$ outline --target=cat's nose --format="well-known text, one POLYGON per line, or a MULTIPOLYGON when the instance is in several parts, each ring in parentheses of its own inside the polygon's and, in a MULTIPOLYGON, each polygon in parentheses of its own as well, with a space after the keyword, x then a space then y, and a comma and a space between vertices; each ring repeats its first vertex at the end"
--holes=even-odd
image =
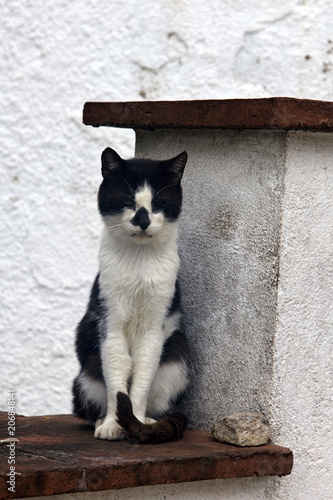
POLYGON ((131 219, 131 223, 135 226, 139 226, 142 231, 145 231, 150 224, 149 214, 146 208, 142 207, 136 212, 136 213, 134 217, 131 219))

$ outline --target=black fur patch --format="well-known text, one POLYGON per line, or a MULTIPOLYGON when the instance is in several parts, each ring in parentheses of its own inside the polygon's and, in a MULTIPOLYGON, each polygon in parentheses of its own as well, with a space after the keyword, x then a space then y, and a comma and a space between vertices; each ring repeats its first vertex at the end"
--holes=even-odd
POLYGON ((152 189, 154 196, 152 202, 152 206, 153 212, 163 212, 165 217, 170 221, 176 220, 180 213, 182 201, 182 190, 180 182, 187 158, 187 154, 185 152, 170 160, 162 161, 156 161, 148 159, 140 159, 122 160, 112 149, 108 148, 103 152, 102 159, 102 163, 103 181, 99 189, 98 200, 99 209, 102 216, 114 215, 121 212, 126 208, 135 208, 134 198, 135 192, 146 182, 152 189))
POLYGON ((187 420, 186 416, 180 413, 175 413, 164 418, 152 424, 144 424, 141 422, 134 416, 131 402, 129 396, 123 393, 119 392, 117 394, 117 421, 126 432, 128 438, 133 439, 141 444, 152 443, 163 443, 178 440, 182 438, 184 430, 187 424, 187 420))

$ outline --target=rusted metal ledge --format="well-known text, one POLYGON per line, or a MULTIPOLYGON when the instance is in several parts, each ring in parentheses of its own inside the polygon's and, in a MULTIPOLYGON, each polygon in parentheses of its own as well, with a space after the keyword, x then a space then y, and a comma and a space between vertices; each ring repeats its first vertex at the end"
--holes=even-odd
POLYGON ((273 98, 249 99, 207 100, 183 101, 149 101, 127 102, 88 102, 84 105, 83 116, 83 124, 97 126, 108 126, 139 129, 174 128, 249 129, 274 129, 324 131, 333 131, 333 102, 282 97, 273 98))
MULTIPOLYGON (((71 415, 42 417, 16 417, 16 437, 20 440, 15 445, 15 460, 16 482, 15 493, 8 492, 9 448, 6 443, 0 446, 0 498, 6 499, 90 491, 98 491, 123 488, 223 478, 236 478, 256 476, 276 475, 280 476, 289 474, 292 468, 293 456, 291 450, 270 444, 265 446, 244 448, 218 443, 207 433, 197 430, 186 430, 184 438, 178 442, 156 445, 140 445, 127 442, 109 442, 94 439, 92 428, 71 415)), ((0 413, 0 439, 8 438, 8 418, 6 413, 0 413)))

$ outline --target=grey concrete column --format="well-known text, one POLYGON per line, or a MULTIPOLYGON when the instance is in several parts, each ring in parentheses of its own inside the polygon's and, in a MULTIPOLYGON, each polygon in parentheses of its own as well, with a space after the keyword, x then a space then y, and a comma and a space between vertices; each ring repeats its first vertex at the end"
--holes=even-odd
POLYGON ((137 131, 136 155, 143 157, 168 158, 186 149, 189 157, 183 180, 184 202, 180 227, 181 281, 187 331, 192 351, 192 386, 183 404, 193 425, 206 428, 220 415, 243 410, 258 410, 267 413, 271 387, 272 365, 272 348, 275 330, 278 271, 279 229, 283 176, 285 157, 286 133, 282 131, 180 130, 157 130, 153 131, 137 131))

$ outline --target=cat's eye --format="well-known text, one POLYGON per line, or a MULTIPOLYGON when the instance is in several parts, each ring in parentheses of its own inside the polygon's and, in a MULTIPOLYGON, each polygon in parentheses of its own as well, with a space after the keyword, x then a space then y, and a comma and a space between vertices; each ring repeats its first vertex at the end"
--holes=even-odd
POLYGON ((131 208, 135 207, 135 203, 133 197, 131 195, 127 195, 123 197, 123 203, 125 207, 131 208))

